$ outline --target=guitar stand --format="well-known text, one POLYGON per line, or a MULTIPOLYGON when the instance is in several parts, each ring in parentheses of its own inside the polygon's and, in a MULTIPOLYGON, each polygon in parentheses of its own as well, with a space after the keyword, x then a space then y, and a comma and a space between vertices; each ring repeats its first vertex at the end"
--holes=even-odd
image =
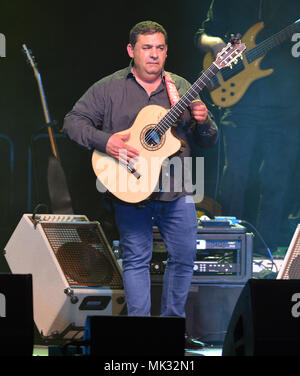
POLYGON ((74 342, 82 340, 84 329, 84 327, 79 327, 74 324, 75 323, 70 323, 62 332, 54 332, 50 334, 52 335, 46 336, 43 335, 43 332, 39 332, 39 335, 40 339, 44 345, 55 345, 62 346, 66 345, 71 342, 73 343, 74 342), (73 336, 66 337, 70 332, 74 332, 73 336))
POLYGON ((60 333, 53 332, 50 336, 45 336, 41 333, 39 333, 41 341, 40 340, 41 344, 48 347, 49 356, 67 356, 82 355, 82 346, 88 344, 88 341, 83 340, 84 327, 77 327, 72 323, 68 326, 60 333), (75 332, 72 338, 64 338, 70 332, 75 332), (76 338, 77 334, 80 337, 76 338))

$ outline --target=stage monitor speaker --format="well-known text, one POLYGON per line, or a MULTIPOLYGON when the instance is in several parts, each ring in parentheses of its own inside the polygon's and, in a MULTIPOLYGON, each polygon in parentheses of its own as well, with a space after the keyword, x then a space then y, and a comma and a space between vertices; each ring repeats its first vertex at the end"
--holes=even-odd
POLYGON ((110 358, 123 357, 129 358, 140 357, 171 358, 184 356, 185 342, 185 319, 181 317, 139 316, 88 316, 86 322, 84 338, 88 343, 84 350, 85 355, 106 357, 110 358))
POLYGON ((277 276, 277 279, 300 279, 300 225, 299 223, 293 236, 284 259, 283 263, 277 276))
POLYGON ((0 356, 32 356, 33 350, 34 327, 33 314, 32 281, 32 275, 20 275, 0 274, 0 356))
MULTIPOLYGON (((186 318, 186 333, 190 336, 197 338, 210 345, 218 345, 223 344, 229 322, 233 311, 239 296, 245 284, 236 285, 230 284, 221 284, 217 283, 213 284, 198 283, 191 285, 185 308, 186 318)), ((160 315, 161 307, 162 284, 151 284, 151 315, 160 315)))
POLYGON ((261 280, 250 279, 245 286, 235 306, 228 328, 223 347, 222 356, 263 356, 300 355, 300 280, 261 280))
POLYGON ((31 273, 33 280, 33 296, 34 318, 38 330, 43 338, 55 339, 82 338, 85 322, 87 315, 101 315, 120 314, 124 311, 126 303, 121 270, 115 258, 99 223, 89 221, 86 216, 76 215, 38 215, 34 217, 30 214, 24 214, 8 242, 5 248, 5 256, 12 273, 31 273))
POLYGON ((186 329, 188 334, 208 344, 215 345, 223 344, 227 329, 229 323, 236 303, 243 288, 244 284, 235 285, 231 284, 202 284, 192 284, 188 297, 186 305, 186 329))

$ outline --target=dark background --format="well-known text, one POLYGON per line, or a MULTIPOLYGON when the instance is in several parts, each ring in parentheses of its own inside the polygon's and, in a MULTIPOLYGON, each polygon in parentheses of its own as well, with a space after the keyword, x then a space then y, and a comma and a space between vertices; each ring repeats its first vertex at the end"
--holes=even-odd
MULTIPOLYGON (((51 118, 57 121, 58 129, 62 127, 64 116, 90 85, 102 77, 128 65, 129 59, 126 50, 130 28, 139 21, 150 19, 163 24, 169 35, 169 46, 168 59, 166 68, 194 82, 202 68, 201 55, 194 46, 193 41, 194 34, 205 17, 210 1, 154 1, 149 2, 137 1, 120 1, 104 2, 96 0, 78 1, 16 1, 2 0, 0 12, 0 32, 6 36, 6 57, 0 59, 0 151, 1 155, 0 182, 0 238, 2 250, 23 213, 31 213, 38 203, 45 203, 51 212, 46 179, 47 174, 48 158, 51 154, 50 143, 44 125, 45 121, 36 79, 30 66, 21 50, 24 43, 33 51, 42 79, 51 118)), ((101 220, 101 201, 95 187, 96 180, 90 165, 90 154, 61 135, 57 140, 58 149, 68 182, 75 214, 85 214, 92 219, 101 220)), ((209 154, 214 155, 214 151, 210 149, 209 154)))
MULTIPOLYGON (((48 157, 52 154, 44 125, 45 121, 37 85, 32 69, 21 50, 23 42, 31 49, 36 59, 43 82, 51 118, 57 121, 57 128, 61 129, 65 115, 84 92, 97 80, 129 64, 126 48, 129 30, 138 22, 149 19, 159 22, 165 27, 169 35, 169 48, 166 69, 183 76, 191 82, 195 81, 202 69, 203 56, 195 47, 193 41, 195 33, 206 16, 210 0, 197 0, 175 1, 165 0, 146 2, 133 0, 129 2, 117 0, 108 2, 96 0, 74 1, 1 0, 0 11, 0 32, 6 36, 6 58, 0 58, 0 160, 0 249, 4 248, 12 232, 24 213, 32 213, 37 204, 45 203, 51 213, 47 184, 48 157)), ((66 175, 75 214, 86 214, 92 220, 105 221, 106 214, 103 210, 103 204, 95 187, 96 180, 90 164, 90 153, 69 141, 64 135, 60 134, 57 140, 59 153, 66 175)), ((222 142, 210 149, 202 152, 205 159, 205 196, 213 199, 223 161, 222 142)), ((218 120, 218 112, 204 96, 206 103, 218 120)))

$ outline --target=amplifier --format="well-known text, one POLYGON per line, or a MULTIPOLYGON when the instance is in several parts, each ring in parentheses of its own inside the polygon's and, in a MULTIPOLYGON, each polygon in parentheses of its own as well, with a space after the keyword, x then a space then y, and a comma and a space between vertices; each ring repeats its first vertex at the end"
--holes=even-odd
POLYGON ((67 223, 73 223, 89 222, 89 220, 86 215, 66 214, 35 214, 27 216, 35 226, 40 222, 48 222, 67 223))
MULTIPOLYGON (((198 231, 196 257, 194 264, 194 269, 193 282, 201 281, 202 282, 209 282, 216 281, 224 283, 241 282, 246 282, 252 275, 252 249, 253 233, 246 233, 245 227, 238 225, 223 228, 206 228, 199 226, 198 231)), ((161 282, 165 269, 167 261, 167 254, 164 243, 157 227, 153 227, 153 254, 150 267, 151 278, 152 282, 161 282)))
POLYGON ((227 239, 229 240, 206 239, 197 239, 197 248, 196 259, 194 263, 194 275, 199 276, 205 276, 212 275, 216 276, 225 275, 237 275, 241 273, 241 260, 242 240, 235 240, 227 239))
POLYGON ((126 303, 121 270, 113 254, 104 232, 99 222, 91 222, 85 215, 52 215, 44 214, 38 215, 24 214, 5 247, 5 257, 12 274, 32 274, 34 320, 37 328, 43 339, 52 340, 78 339, 82 337, 85 323, 87 316, 121 315, 126 309, 126 303))

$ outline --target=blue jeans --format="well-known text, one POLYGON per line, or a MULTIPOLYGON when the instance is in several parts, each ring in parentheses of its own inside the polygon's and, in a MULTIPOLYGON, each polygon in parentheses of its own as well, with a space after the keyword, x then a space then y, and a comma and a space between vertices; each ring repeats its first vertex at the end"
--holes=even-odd
POLYGON ((123 254, 123 279, 127 302, 128 315, 145 316, 150 316, 151 301, 150 290, 151 286, 149 269, 152 256, 153 242, 153 218, 155 219, 155 223, 159 229, 165 244, 168 256, 163 285, 161 311, 161 316, 178 316, 185 317, 185 305, 193 274, 194 261, 196 254, 197 220, 194 202, 191 197, 185 196, 170 202, 151 201, 141 208, 134 206, 114 203, 116 221, 120 235, 120 243, 123 254))

